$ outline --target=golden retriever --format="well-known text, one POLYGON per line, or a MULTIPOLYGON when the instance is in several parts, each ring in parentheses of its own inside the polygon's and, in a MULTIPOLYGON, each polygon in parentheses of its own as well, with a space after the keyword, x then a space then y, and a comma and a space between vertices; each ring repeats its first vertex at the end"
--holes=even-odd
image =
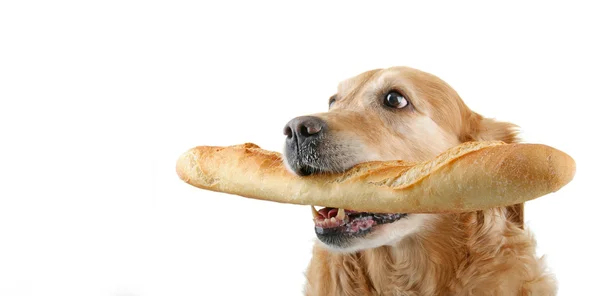
MULTIPOLYGON (((535 242, 531 234, 523 228, 523 204, 510 207, 458 214, 367 213, 344 209, 324 208, 313 212, 317 237, 308 271, 305 295, 555 295, 557 288, 553 275, 549 274, 542 259, 535 255, 535 242)), ((409 67, 395 67, 368 71, 339 84, 337 94, 331 97, 329 112, 294 118, 284 128, 286 139, 284 157, 287 169, 299 175, 344 171, 361 162, 391 160, 425 161, 462 142, 484 140, 499 140, 509 143, 518 141, 516 125, 486 118, 470 110, 452 87, 436 76, 409 67)))

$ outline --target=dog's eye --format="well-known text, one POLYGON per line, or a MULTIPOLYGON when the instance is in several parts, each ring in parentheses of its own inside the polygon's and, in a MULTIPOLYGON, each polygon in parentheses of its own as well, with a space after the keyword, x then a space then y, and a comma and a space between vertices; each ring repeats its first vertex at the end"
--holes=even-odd
POLYGON ((385 97, 384 103, 388 106, 391 107, 400 109, 405 107, 407 106, 409 102, 408 101, 404 96, 399 93, 395 91, 390 91, 385 97))
POLYGON ((336 101, 336 100, 335 96, 334 96, 330 98, 329 101, 329 109, 331 109, 334 104, 336 101))

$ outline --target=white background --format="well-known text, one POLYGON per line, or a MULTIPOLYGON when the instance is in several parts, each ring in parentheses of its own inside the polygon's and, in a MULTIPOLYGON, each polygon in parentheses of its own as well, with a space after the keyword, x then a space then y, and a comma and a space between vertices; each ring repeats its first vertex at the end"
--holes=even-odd
POLYGON ((569 1, 563 4, 503 2, 494 6, 475 3, 363 3, 330 2, 287 4, 250 1, 231 2, 133 1, 2 1, 0 9, 0 295, 109 295, 132 296, 175 295, 300 295, 314 237, 309 208, 269 203, 202 191, 179 181, 173 168, 180 153, 196 145, 229 145, 252 141, 270 150, 282 150, 284 124, 295 116, 327 110, 327 98, 335 92, 338 81, 373 68, 406 65, 436 74, 453 86, 472 109, 484 115, 520 124, 526 141, 551 145, 573 155, 579 167, 574 181, 559 192, 527 203, 526 221, 537 237, 539 254, 544 254, 560 282, 560 295, 590 295, 597 293, 599 257, 598 173, 599 83, 598 8, 569 1))

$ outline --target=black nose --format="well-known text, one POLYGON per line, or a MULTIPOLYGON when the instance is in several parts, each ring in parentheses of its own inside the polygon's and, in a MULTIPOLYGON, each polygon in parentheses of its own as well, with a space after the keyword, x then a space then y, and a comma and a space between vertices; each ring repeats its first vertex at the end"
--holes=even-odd
POLYGON ((318 136, 323 131, 326 126, 326 122, 317 117, 311 116, 304 116, 295 118, 288 122, 284 128, 284 133, 287 137, 288 141, 297 141, 300 145, 308 139, 318 136))

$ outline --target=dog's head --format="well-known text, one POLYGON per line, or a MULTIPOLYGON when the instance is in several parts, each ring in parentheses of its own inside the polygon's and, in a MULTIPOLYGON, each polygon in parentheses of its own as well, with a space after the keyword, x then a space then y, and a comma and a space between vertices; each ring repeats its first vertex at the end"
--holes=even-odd
MULTIPOLYGON (((395 67, 369 71, 344 81, 338 85, 338 92, 329 99, 329 112, 294 118, 284 128, 286 139, 284 155, 285 164, 290 171, 301 176, 323 172, 342 172, 361 162, 393 160, 425 161, 462 142, 482 140, 500 140, 508 143, 516 141, 516 130, 514 125, 485 118, 470 110, 455 91, 445 82, 433 75, 407 67, 395 67)), ((368 213, 328 208, 314 212, 316 233, 320 241, 332 249, 352 251, 394 243, 404 237, 417 231, 436 215, 392 213, 368 213)))

